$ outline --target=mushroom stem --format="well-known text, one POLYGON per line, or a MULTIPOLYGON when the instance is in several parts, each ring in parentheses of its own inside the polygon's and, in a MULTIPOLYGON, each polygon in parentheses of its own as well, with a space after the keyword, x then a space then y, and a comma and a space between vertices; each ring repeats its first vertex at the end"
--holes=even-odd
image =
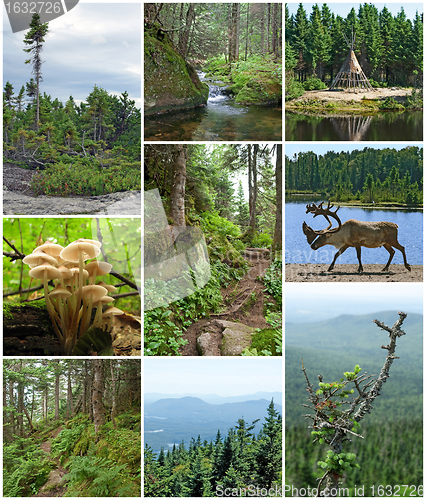
POLYGON ((49 297, 49 293, 47 279, 47 272, 45 269, 44 273, 44 277, 43 281, 44 287, 44 293, 45 301, 48 313, 51 319, 53 327, 57 336, 63 346, 63 337, 56 323, 55 318, 55 313, 54 308, 51 301, 49 297))

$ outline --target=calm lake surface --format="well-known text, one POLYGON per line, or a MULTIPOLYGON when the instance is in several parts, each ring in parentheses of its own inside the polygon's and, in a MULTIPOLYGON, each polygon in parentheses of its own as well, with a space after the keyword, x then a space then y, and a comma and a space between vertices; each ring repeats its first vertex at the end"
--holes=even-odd
POLYGON ((222 94, 220 82, 207 81, 210 91, 207 106, 179 113, 152 116, 144 118, 144 137, 146 141, 282 141, 282 108, 277 105, 264 106, 236 104, 233 98, 222 94))
POLYGON ((423 111, 392 112, 378 113, 371 115, 353 115, 349 116, 335 115, 324 116, 287 111, 285 111, 285 141, 423 141, 423 111))
MULTIPOLYGON (((302 225, 304 221, 315 230, 325 229, 328 224, 324 217, 313 218, 312 214, 306 214, 306 205, 314 201, 318 205, 318 200, 304 200, 285 203, 285 263, 303 263, 330 264, 337 250, 332 245, 327 245, 315 251, 311 249, 302 230, 302 225)), ((398 226, 398 241, 405 249, 408 263, 414 265, 423 265, 423 210, 415 210, 355 208, 341 206, 338 213, 342 223, 349 219, 355 219, 363 221, 384 221, 395 222, 398 226)), ((363 264, 381 264, 385 265, 389 257, 389 253, 383 248, 370 249, 362 247, 361 259, 363 264)), ((349 248, 337 259, 336 264, 358 264, 355 248, 349 248)), ((392 264, 403 264, 402 253, 396 249, 392 264)), ((332 218, 334 228, 337 223, 332 218)), ((335 204, 334 210, 339 204, 335 204)))

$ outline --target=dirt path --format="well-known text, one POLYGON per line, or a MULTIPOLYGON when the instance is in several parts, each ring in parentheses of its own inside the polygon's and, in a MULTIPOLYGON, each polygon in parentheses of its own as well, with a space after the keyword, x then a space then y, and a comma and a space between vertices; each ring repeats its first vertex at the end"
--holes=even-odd
MULTIPOLYGON (((196 322, 189 326, 183 337, 189 342, 180 349, 180 354, 184 356, 199 356, 196 346, 196 342, 197 338, 206 326, 214 319, 233 321, 255 328, 266 328, 267 326, 263 313, 264 309, 265 290, 263 284, 258 278, 263 276, 270 263, 269 257, 269 253, 262 249, 246 249, 245 258, 248 261, 250 268, 246 275, 237 283, 233 282, 228 287, 221 290, 223 311, 216 314, 211 314, 209 318, 201 318, 196 322)), ((216 332, 212 335, 215 343, 219 345, 222 339, 222 329, 218 327, 212 329, 216 332)))
POLYGON ((388 272, 382 272, 383 264, 363 264, 364 272, 358 274, 358 264, 348 264, 336 265, 332 272, 326 272, 330 264, 285 264, 285 281, 288 282, 419 282, 423 281, 423 266, 419 265, 411 265, 411 272, 407 271, 403 265, 391 264, 388 272))
MULTIPOLYGON (((57 465, 57 469, 52 470, 49 474, 47 482, 41 487, 39 491, 36 495, 32 495, 32 497, 63 497, 67 490, 64 484, 63 477, 69 472, 59 464, 59 460, 56 460, 57 465)), ((46 454, 50 455, 51 451, 51 443, 50 439, 41 444, 41 448, 46 454)), ((60 427, 52 434, 51 439, 55 438, 61 431, 63 429, 60 427)))

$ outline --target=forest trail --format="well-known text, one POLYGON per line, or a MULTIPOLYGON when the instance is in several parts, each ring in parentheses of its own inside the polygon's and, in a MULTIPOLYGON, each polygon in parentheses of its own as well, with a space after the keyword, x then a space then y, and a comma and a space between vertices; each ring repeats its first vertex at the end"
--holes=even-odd
MULTIPOLYGON (((215 314, 211 314, 209 318, 202 318, 188 327, 183 336, 188 342, 179 351, 182 356, 199 356, 200 354, 197 349, 197 338, 208 329, 211 339, 211 343, 208 354, 220 356, 221 352, 219 347, 223 338, 222 332, 226 327, 226 322, 235 322, 253 328, 268 328, 264 315, 265 288, 261 280, 270 264, 269 252, 264 249, 255 249, 247 248, 244 253, 244 257, 247 261, 250 267, 248 271, 242 279, 236 283, 232 282, 228 287, 221 290, 223 311, 215 314)), ((268 301, 272 299, 268 295, 268 301)))
MULTIPOLYGON (((63 477, 69 472, 61 466, 58 459, 54 461, 57 463, 57 469, 52 470, 49 474, 47 482, 41 487, 39 491, 36 495, 32 495, 32 497, 62 497, 66 492, 66 486, 63 485, 63 477)), ((62 431, 62 427, 60 427, 54 431, 49 439, 40 445, 43 451, 49 456, 51 452, 51 439, 53 439, 62 431)))

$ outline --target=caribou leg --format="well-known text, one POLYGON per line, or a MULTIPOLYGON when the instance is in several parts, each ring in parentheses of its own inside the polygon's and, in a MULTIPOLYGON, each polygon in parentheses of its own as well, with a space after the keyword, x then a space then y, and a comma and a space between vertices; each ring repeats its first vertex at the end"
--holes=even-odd
POLYGON ((391 245, 386 243, 383 246, 389 253, 390 254, 389 259, 386 265, 382 270, 383 272, 388 271, 390 265, 395 253, 395 251, 391 245))
POLYGON ((337 258, 350 247, 346 244, 342 246, 335 255, 333 260, 331 264, 328 269, 328 273, 329 272, 333 269, 337 258))
POLYGON ((356 249, 357 256, 359 263, 358 272, 363 272, 363 267, 361 261, 361 246, 357 246, 355 247, 356 249))
MULTIPOLYGON (((397 249, 401 251, 403 257, 404 263, 405 268, 409 271, 411 271, 411 267, 408 263, 407 261, 405 252, 405 248, 397 242, 396 243, 392 245, 397 249)), ((391 253, 391 252, 388 247, 390 247, 392 251, 392 256, 389 260, 389 261, 384 270, 386 270, 389 265, 395 251, 392 247, 391 245, 387 244, 382 245, 391 253)))

